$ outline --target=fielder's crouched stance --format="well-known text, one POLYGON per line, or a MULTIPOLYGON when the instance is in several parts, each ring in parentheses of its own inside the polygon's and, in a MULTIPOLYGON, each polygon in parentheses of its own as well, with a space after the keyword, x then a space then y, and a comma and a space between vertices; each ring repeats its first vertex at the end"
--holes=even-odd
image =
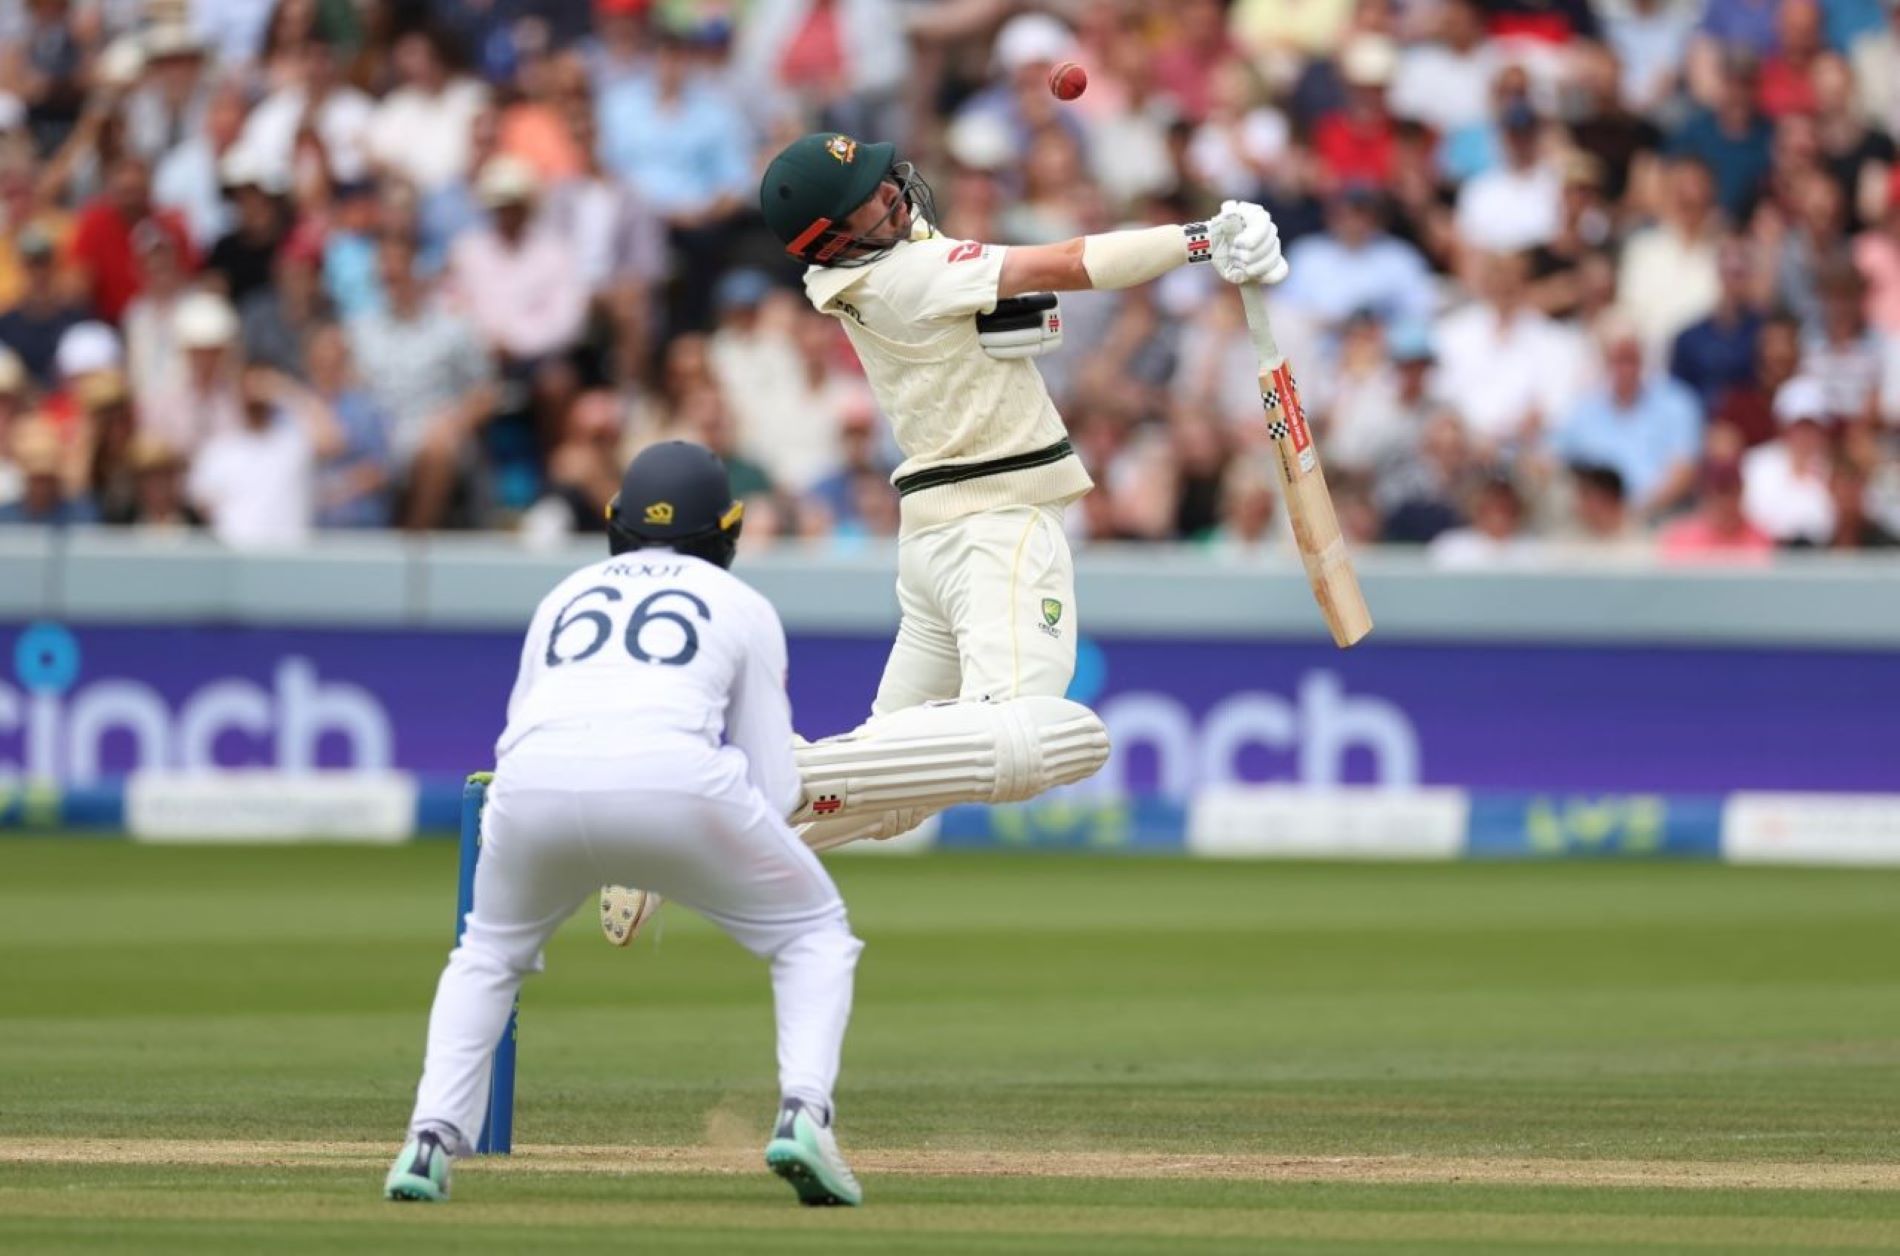
POLYGON ((543 944, 602 882, 638 883, 696 910, 772 966, 782 1104, 765 1160, 809 1204, 858 1204, 862 1193, 831 1135, 832 1100, 859 952, 837 888, 784 818, 802 797, 784 681, 787 661, 783 628, 767 600, 726 572, 742 518, 721 463, 703 447, 675 442, 644 451, 627 472, 616 514, 641 521, 638 535, 617 527, 611 536, 615 557, 573 573, 540 604, 526 638, 483 822, 483 844, 466 931, 442 975, 429 1022, 426 1060, 406 1144, 388 1175, 384 1192, 391 1199, 440 1200, 448 1196, 450 1159, 475 1147, 481 1133, 492 1056, 524 976, 540 969, 543 944))

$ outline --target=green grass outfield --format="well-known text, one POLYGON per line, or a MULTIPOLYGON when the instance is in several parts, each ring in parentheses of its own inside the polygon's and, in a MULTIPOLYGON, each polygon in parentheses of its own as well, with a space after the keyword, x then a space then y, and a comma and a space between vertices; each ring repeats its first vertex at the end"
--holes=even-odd
POLYGON ((517 1157, 466 1163, 448 1207, 391 1207, 376 1197, 416 1079, 425 1013, 451 930, 454 844, 377 849, 150 848, 112 842, 0 841, 0 1252, 564 1251, 865 1253, 1856 1251, 1900 1249, 1900 874, 1650 864, 1321 866, 1019 856, 834 861, 866 948, 841 1097, 843 1143, 860 1160, 870 1204, 858 1213, 799 1211, 782 1185, 754 1168, 775 1100, 764 967, 677 910, 628 953, 606 947, 585 914, 563 931, 523 1003, 517 1157))

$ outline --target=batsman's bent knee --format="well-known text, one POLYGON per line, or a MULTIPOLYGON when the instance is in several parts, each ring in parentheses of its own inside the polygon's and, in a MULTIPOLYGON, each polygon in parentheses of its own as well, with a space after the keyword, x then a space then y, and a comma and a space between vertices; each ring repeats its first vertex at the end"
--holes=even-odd
POLYGON ((795 754, 805 787, 804 800, 789 818, 794 825, 914 809, 927 814, 960 803, 1002 803, 1026 800, 1052 788, 1089 777, 1106 762, 1110 745, 1106 728, 1092 710, 1064 698, 1034 696, 999 702, 967 701, 925 705, 877 717, 851 733, 796 747, 795 754))

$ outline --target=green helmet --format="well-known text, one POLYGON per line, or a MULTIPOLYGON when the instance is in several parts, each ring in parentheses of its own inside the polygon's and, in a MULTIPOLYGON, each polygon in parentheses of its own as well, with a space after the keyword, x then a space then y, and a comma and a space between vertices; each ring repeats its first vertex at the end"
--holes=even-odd
POLYGON ((767 166, 760 188, 760 205, 765 221, 795 259, 821 265, 854 265, 876 258, 901 241, 898 237, 852 236, 836 225, 871 198, 880 184, 893 178, 913 206, 920 204, 914 189, 923 185, 908 165, 896 164, 894 144, 866 143, 836 132, 821 132, 806 135, 784 148, 767 166))

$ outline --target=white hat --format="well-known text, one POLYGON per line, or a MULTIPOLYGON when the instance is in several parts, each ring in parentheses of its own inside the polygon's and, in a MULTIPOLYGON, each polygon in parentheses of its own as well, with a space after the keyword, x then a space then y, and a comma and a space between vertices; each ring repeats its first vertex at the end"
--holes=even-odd
POLYGON ((1069 28, 1054 18, 1042 13, 1025 13, 1012 18, 1002 27, 997 36, 994 54, 996 66, 1003 71, 1012 73, 1028 65, 1057 62, 1069 56, 1075 48, 1075 39, 1069 28))
POLYGON ((1386 86, 1395 74, 1398 62, 1397 48, 1390 38, 1372 33, 1362 33, 1353 37, 1346 45, 1339 59, 1340 72, 1347 83, 1354 86, 1386 86))
POLYGON ((230 304, 222 297, 209 292, 193 292, 180 299, 173 315, 173 330, 182 348, 189 349, 207 349, 224 347, 236 339, 238 323, 230 304))
POLYGON ((114 40, 101 51, 94 65, 94 77, 102 84, 121 88, 128 87, 140 78, 146 63, 145 51, 138 37, 129 35, 114 40))
POLYGON ((950 156, 961 165, 970 169, 994 172, 1008 166, 1017 155, 1017 147, 1007 122, 988 111, 966 111, 959 114, 945 132, 945 143, 950 156))
POLYGON ((1772 408, 1777 421, 1785 427, 1805 420, 1824 424, 1831 417, 1825 389, 1820 380, 1810 376, 1798 376, 1783 383, 1775 394, 1772 408))
POLYGON ((189 25, 179 21, 164 21, 154 25, 145 32, 142 38, 143 53, 147 61, 170 57, 203 55, 203 45, 189 25))
POLYGON ((482 168, 477 179, 477 191, 480 202, 491 208, 528 201, 534 198, 539 186, 539 180, 533 167, 521 159, 507 154, 492 157, 482 168))
POLYGON ((61 337, 55 350, 55 364, 60 376, 67 379, 101 370, 117 368, 123 359, 118 334, 107 324, 95 320, 74 324, 61 337))
POLYGON ((269 195, 281 195, 288 191, 288 186, 281 174, 272 164, 260 158, 252 149, 240 145, 227 152, 219 163, 219 174, 222 185, 229 188, 255 187, 269 195))

